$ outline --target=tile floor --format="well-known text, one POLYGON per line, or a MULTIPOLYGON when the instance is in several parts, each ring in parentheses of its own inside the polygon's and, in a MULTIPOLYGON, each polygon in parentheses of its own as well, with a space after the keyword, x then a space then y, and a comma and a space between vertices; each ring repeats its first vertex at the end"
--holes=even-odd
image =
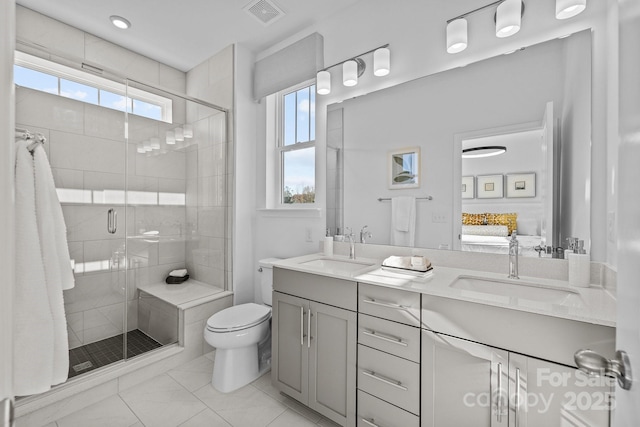
POLYGON ((45 427, 197 427, 318 427, 335 427, 336 424, 295 401, 281 394, 271 386, 270 373, 266 374, 252 383, 234 392, 224 394, 217 391, 210 384, 215 351, 138 385, 51 423, 45 427))

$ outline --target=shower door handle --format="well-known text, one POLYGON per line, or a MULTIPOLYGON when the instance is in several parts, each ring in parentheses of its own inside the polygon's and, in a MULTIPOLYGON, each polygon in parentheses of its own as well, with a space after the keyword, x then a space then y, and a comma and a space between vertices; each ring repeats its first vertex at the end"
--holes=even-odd
POLYGON ((107 226, 107 230, 109 234, 115 234, 117 230, 117 212, 112 208, 108 210, 107 226))

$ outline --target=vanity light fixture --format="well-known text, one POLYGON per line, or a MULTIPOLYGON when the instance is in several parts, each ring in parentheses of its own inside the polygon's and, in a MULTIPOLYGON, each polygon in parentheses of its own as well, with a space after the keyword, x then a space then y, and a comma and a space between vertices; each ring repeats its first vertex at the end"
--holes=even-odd
POLYGON ((131 22, 126 19, 120 16, 115 15, 111 15, 109 19, 111 19, 110 20, 114 26, 120 29, 127 29, 131 27, 131 22))
POLYGON ((183 128, 179 127, 178 127, 174 129, 174 133, 175 139, 177 142, 181 142, 185 140, 184 135, 183 128))
POLYGON ((388 75, 390 72, 390 50, 387 48, 380 48, 374 51, 374 56, 373 60, 374 66, 374 75, 379 77, 388 75))
POLYGON ((467 48, 468 41, 467 26, 467 20, 464 18, 457 18, 447 23, 446 31, 447 45, 447 52, 452 54, 461 52, 467 48))
POLYGON ((524 9, 522 0, 505 0, 499 4, 496 10, 496 37, 503 38, 511 36, 515 34, 520 30, 521 24, 521 20, 524 9))
POLYGON ((499 155, 507 152, 506 146, 480 146, 478 147, 467 148, 462 150, 462 158, 476 158, 489 157, 499 155))
POLYGON ((496 25, 496 36, 502 38, 510 36, 520 31, 521 19, 524 13, 524 1, 520 0, 498 0, 484 6, 480 7, 447 20, 446 33, 446 38, 447 52, 453 54, 461 52, 467 48, 468 42, 467 17, 475 13, 491 7, 497 6, 494 18, 496 25))
POLYGON ((556 18, 560 20, 570 18, 577 15, 586 9, 586 0, 556 0, 556 18))
POLYGON ((316 81, 316 92, 320 95, 328 95, 331 91, 331 75, 328 70, 337 66, 342 65, 343 74, 342 77, 343 85, 349 87, 357 85, 358 78, 362 76, 366 69, 366 64, 361 57, 372 52, 374 53, 373 62, 374 76, 385 76, 389 74, 390 70, 390 52, 388 48, 389 44, 386 44, 330 66, 323 69, 317 72, 316 81))
POLYGON ((189 139, 193 138, 193 129, 192 125, 186 124, 183 127, 183 135, 185 139, 189 139))

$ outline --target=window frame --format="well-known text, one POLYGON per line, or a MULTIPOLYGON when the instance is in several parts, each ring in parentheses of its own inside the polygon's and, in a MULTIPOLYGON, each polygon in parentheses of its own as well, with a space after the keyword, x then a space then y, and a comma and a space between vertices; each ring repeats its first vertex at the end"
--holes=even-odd
POLYGON ((138 114, 133 109, 133 99, 161 107, 161 122, 172 123, 172 112, 173 100, 169 98, 128 86, 126 83, 121 83, 80 70, 60 64, 22 52, 16 51, 14 64, 18 66, 53 76, 58 79, 58 93, 44 92, 101 107, 121 111, 151 120, 159 120, 138 114), (98 89, 98 103, 87 102, 79 99, 66 97, 60 93, 60 78, 98 89), (100 91, 106 91, 126 98, 127 104, 131 104, 131 109, 127 106, 125 111, 116 109, 100 104, 100 91))
MULTIPOLYGON (((314 88, 310 92, 310 97, 309 101, 311 110, 311 92, 315 92, 316 79, 311 79, 278 92, 275 95, 275 118, 276 124, 275 128, 276 132, 274 152, 276 168, 277 168, 277 183, 278 189, 274 192, 277 198, 275 205, 279 208, 284 209, 317 209, 317 161, 315 121, 315 112, 314 115, 314 139, 306 142, 295 142, 289 145, 285 145, 285 125, 284 121, 285 117, 285 104, 284 100, 285 96, 305 88, 314 88), (285 171, 284 158, 284 153, 307 149, 314 148, 314 201, 305 203, 284 203, 284 175, 285 171)), ((308 114, 311 122, 311 113, 308 114)), ((311 138, 311 130, 309 134, 311 138)))

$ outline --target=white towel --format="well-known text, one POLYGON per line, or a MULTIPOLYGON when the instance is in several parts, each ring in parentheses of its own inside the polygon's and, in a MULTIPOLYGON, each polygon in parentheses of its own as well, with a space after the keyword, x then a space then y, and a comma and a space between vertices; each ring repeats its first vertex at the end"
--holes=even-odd
POLYGON ((62 210, 57 196, 54 182, 50 167, 44 148, 39 143, 33 153, 35 168, 35 182, 36 214, 46 281, 53 321, 54 337, 52 386, 67 381, 69 365, 67 326, 63 298, 63 291, 74 287, 74 278, 69 255, 65 224, 62 210))
POLYGON ((15 218, 15 246, 16 254, 14 304, 14 341, 13 345, 14 359, 14 393, 20 396, 44 392, 50 389, 52 383, 54 359, 53 354, 54 344, 53 321, 50 305, 36 217, 34 166, 33 158, 27 149, 28 141, 20 141, 16 143, 15 188, 16 213, 15 218))
POLYGON ((391 198, 392 209, 391 220, 391 237, 390 241, 391 245, 414 247, 415 243, 415 228, 416 214, 415 197, 405 196, 391 198))

